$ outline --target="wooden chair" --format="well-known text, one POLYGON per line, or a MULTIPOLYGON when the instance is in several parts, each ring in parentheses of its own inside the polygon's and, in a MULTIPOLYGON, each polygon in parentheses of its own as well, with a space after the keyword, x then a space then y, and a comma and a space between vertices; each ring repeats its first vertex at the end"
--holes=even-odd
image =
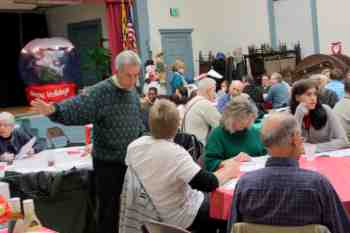
POLYGON ((63 146, 64 147, 80 146, 84 146, 86 144, 82 143, 72 143, 69 138, 60 127, 52 127, 47 129, 47 139, 49 143, 49 145, 52 149, 56 148, 56 146, 54 142, 54 139, 60 138, 64 138, 66 142, 65 143, 63 146))
POLYGON ((190 232, 184 229, 171 225, 154 221, 150 221, 152 222, 147 222, 146 224, 142 225, 141 229, 142 233, 190 233, 190 232))
POLYGON ((265 225, 246 223, 236 223, 234 225, 229 233, 331 233, 328 229, 327 227, 320 225, 309 225, 298 227, 291 227, 277 226, 265 225))

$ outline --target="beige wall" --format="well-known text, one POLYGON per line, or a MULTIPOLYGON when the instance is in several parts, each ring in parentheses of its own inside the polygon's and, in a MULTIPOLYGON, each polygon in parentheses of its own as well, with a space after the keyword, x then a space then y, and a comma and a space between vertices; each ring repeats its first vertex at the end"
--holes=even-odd
POLYGON ((269 32, 267 4, 266 0, 222 0, 218 1, 200 0, 148 0, 149 8, 151 45, 151 49, 154 54, 161 50, 161 39, 159 29, 193 28, 194 30, 192 37, 193 42, 194 62, 196 73, 198 72, 198 54, 201 49, 206 55, 211 49, 214 53, 218 51, 229 52, 238 47, 242 47, 246 51, 248 46, 252 44, 270 43, 270 36, 269 32), (175 8, 179 8, 180 16, 175 18, 169 15, 170 7, 175 8))
POLYGON ((106 38, 108 37, 108 31, 105 13, 105 4, 85 4, 83 5, 77 5, 61 7, 52 9, 47 12, 47 17, 49 32, 51 36, 67 37, 68 32, 67 27, 68 24, 97 19, 101 19, 102 21, 103 33, 103 37, 106 38))
POLYGON ((350 6, 350 1, 346 0, 328 1, 330 0, 317 0, 318 15, 318 19, 320 38, 320 47, 321 53, 330 54, 330 46, 331 42, 342 41, 344 54, 350 55, 350 36, 349 32, 350 24, 348 18, 350 6))
MULTIPOLYGON (((205 55, 211 50, 214 52, 220 51, 229 52, 238 47, 242 47, 245 52, 250 44, 270 43, 270 38, 268 22, 267 0, 219 0, 221 2, 205 0, 148 0, 148 4, 150 27, 150 47, 154 54, 161 50, 161 39, 159 29, 179 29, 190 28, 194 29, 192 37, 193 43, 194 65, 196 73, 198 68, 198 54, 201 49, 205 55), (175 18, 169 16, 170 7, 179 9, 180 16, 175 18)), ((79 22, 98 18, 102 18, 104 37, 108 37, 105 10, 105 5, 79 5, 56 8, 48 11, 47 15, 48 19, 49 30, 52 36, 67 36, 67 24, 72 23, 79 22)))

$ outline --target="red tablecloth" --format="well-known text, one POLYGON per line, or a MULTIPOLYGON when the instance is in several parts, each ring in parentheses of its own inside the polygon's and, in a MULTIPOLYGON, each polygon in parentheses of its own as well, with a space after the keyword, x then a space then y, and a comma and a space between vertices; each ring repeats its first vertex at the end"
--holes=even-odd
MULTIPOLYGON (((350 215, 350 157, 345 157, 343 158, 318 158, 311 162, 306 161, 303 159, 300 160, 300 165, 302 168, 315 170, 322 174, 328 178, 338 194, 343 204, 347 210, 350 215)), ((211 194, 210 215, 212 218, 226 220, 228 217, 229 212, 231 207, 233 195, 233 190, 227 190, 220 188, 211 194)))

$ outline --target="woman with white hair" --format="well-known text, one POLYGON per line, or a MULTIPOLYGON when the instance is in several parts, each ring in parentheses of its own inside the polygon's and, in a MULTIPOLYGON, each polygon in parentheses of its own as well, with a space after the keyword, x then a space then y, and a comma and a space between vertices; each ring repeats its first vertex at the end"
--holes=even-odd
POLYGON ((225 166, 226 162, 230 160, 233 157, 240 161, 250 160, 250 157, 262 156, 266 154, 266 151, 260 139, 260 129, 253 125, 254 122, 257 117, 258 111, 255 103, 244 96, 239 96, 234 98, 227 104, 221 120, 221 125, 212 131, 208 139, 205 149, 205 155, 204 160, 207 171, 215 171, 225 166))
POLYGON ((215 228, 220 227, 226 228, 226 223, 209 218, 209 209, 210 201, 209 196, 205 193, 214 191, 221 184, 237 176, 239 172, 239 163, 232 159, 227 161, 226 166, 213 173, 201 169, 186 150, 172 141, 176 134, 181 119, 174 103, 163 99, 156 102, 152 107, 150 112, 149 121, 151 136, 144 136, 136 140, 129 145, 125 161, 132 174, 137 176, 145 189, 164 223, 170 224, 199 232, 216 232, 215 228))
MULTIPOLYGON (((0 115, 0 161, 12 162, 16 157, 23 145, 29 142, 29 141, 33 136, 27 132, 20 128, 15 127, 15 118, 11 113, 7 112, 1 112, 0 115)), ((46 144, 36 142, 33 147, 33 150, 29 153, 32 154, 37 153, 41 151, 46 148, 46 144)))

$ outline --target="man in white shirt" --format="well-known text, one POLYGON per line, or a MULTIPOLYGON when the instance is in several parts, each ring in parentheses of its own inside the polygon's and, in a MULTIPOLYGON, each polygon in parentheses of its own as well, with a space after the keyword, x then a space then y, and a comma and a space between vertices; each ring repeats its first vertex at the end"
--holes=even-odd
POLYGON ((196 136, 198 140, 202 142, 205 146, 210 129, 215 128, 219 126, 221 115, 215 107, 214 104, 215 99, 215 95, 216 81, 212 79, 208 78, 204 78, 199 81, 198 86, 198 95, 189 102, 187 103, 184 117, 182 125, 182 130, 186 133, 192 134, 196 136))

